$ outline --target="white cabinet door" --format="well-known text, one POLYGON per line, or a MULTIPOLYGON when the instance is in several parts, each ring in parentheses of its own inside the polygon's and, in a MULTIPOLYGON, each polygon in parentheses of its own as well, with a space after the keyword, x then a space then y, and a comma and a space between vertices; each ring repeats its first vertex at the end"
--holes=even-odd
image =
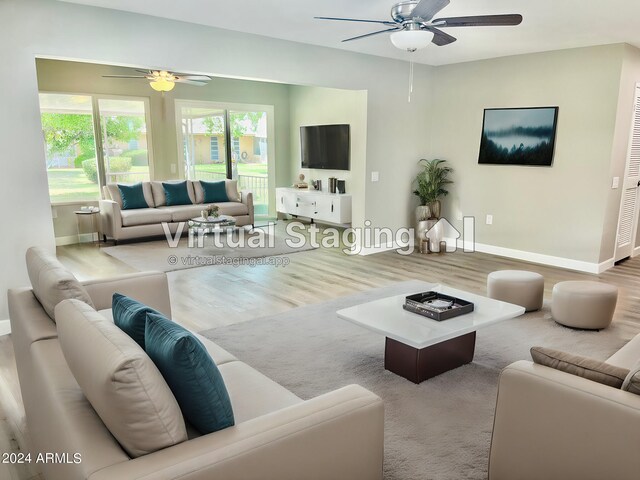
POLYGON ((287 189, 277 189, 276 193, 277 199, 277 211, 280 212, 290 214, 296 214, 296 196, 295 192, 288 191, 287 189))
POLYGON ((296 194, 296 214, 303 217, 315 218, 317 215, 317 201, 318 197, 314 195, 306 193, 296 194))
POLYGON ((322 220, 335 223, 340 223, 339 203, 339 199, 334 196, 326 196, 326 195, 319 198, 317 204, 317 209, 318 213, 317 216, 319 220, 322 220))

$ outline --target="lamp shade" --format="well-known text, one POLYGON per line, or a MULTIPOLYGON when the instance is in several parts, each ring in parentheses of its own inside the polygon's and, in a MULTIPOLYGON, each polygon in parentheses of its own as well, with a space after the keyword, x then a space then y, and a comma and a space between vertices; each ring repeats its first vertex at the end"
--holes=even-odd
POLYGON ((171 91, 175 86, 175 82, 161 77, 157 79, 150 82, 150 85, 154 90, 162 92, 167 91, 171 91))
POLYGON ((390 38, 392 43, 397 49, 406 50, 410 52, 427 47, 431 42, 434 36, 434 33, 424 30, 404 30, 390 34, 390 38))

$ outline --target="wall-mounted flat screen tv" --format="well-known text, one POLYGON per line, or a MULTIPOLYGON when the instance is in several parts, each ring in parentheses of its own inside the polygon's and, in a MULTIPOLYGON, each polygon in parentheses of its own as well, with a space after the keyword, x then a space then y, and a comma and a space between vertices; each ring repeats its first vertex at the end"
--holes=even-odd
POLYGON ((558 112, 558 107, 535 107, 528 108, 488 109, 484 110, 484 118, 479 157, 479 164, 541 166, 551 166, 553 162, 558 112))
POLYGON ((347 123, 338 125, 328 125, 306 126, 300 127, 301 143, 301 159, 303 168, 340 170, 350 170, 350 127, 347 123))

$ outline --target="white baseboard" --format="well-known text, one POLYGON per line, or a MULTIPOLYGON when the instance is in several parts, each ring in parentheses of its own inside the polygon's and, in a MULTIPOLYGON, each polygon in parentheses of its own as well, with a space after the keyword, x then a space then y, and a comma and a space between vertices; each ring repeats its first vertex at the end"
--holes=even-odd
POLYGON ((632 253, 632 257, 634 257, 640 254, 640 246, 634 248, 632 253))
MULTIPOLYGON (((603 272, 614 266, 614 260, 613 258, 601 263, 594 263, 554 256, 490 245, 475 243, 475 251, 510 258, 546 265, 589 273, 598 274, 603 272)), ((462 240, 458 240, 458 248, 463 249, 463 244, 462 240)))
POLYGON ((56 237, 56 246, 61 246, 82 243, 90 243, 98 241, 98 233, 87 233, 85 234, 75 235, 56 237))
POLYGON ((11 331, 10 320, 6 319, 8 320, 0 320, 0 336, 6 335, 11 333, 11 331))

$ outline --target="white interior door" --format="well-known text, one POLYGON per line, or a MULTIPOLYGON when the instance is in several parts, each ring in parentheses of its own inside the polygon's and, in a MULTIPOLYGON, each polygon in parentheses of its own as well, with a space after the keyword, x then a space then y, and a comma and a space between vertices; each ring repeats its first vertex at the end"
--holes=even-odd
POLYGON ((639 192, 640 180, 640 84, 637 84, 631 135, 628 151, 627 164, 623 186, 623 190, 619 218, 615 256, 615 262, 631 256, 633 253, 638 222, 639 210, 638 205, 640 198, 639 192))

